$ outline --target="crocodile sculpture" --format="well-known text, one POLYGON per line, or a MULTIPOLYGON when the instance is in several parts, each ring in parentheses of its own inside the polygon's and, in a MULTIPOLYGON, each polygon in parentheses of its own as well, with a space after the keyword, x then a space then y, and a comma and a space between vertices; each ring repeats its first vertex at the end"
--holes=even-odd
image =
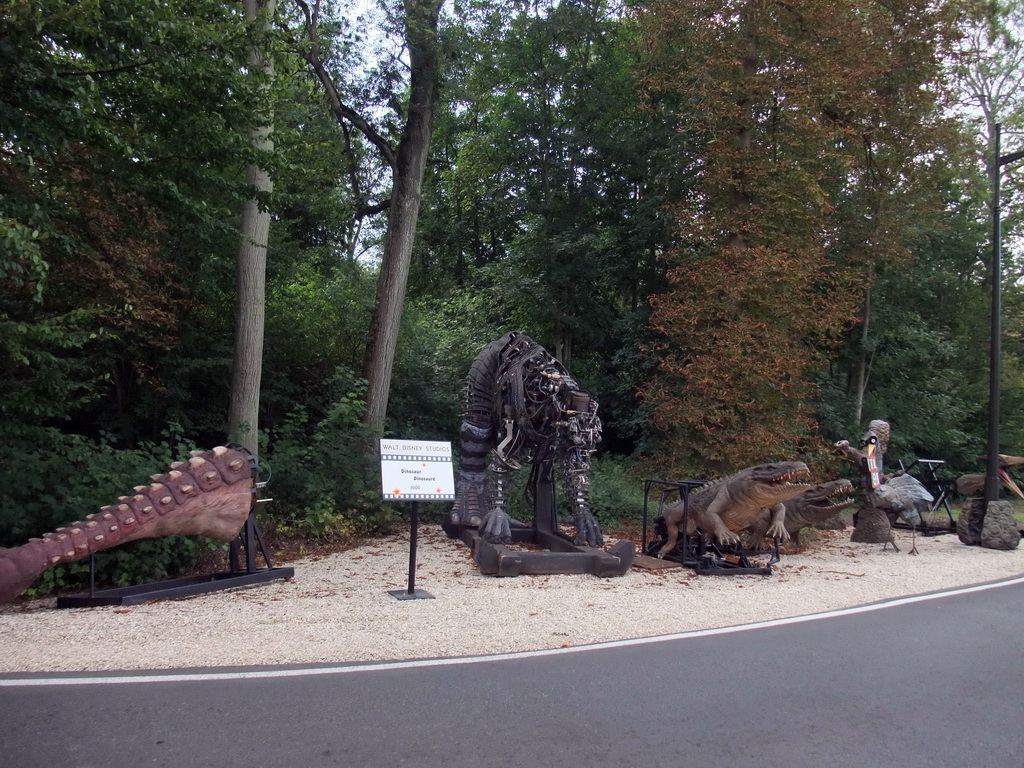
POLYGON ((689 496, 688 504, 681 500, 665 507, 662 515, 667 528, 667 541, 658 551, 658 557, 663 557, 675 548, 685 519, 687 535, 698 532, 720 544, 733 545, 742 543, 738 532, 753 524, 764 510, 768 510, 771 518, 766 533, 773 538, 789 538, 784 523, 785 511, 784 502, 809 489, 809 485, 793 481, 810 473, 804 462, 778 462, 750 467, 701 487, 689 496))
POLYGON ((133 540, 174 535, 201 535, 229 542, 239 534, 249 515, 252 506, 256 459, 241 446, 217 447, 209 451, 193 451, 188 462, 174 462, 166 474, 152 476, 150 485, 134 487, 135 495, 119 497, 118 503, 103 507, 96 513, 14 548, 0 548, 0 603, 9 602, 26 590, 43 572, 54 565, 78 561, 92 554, 133 540))
MULTIPOLYGON (((794 497, 783 502, 785 509, 783 524, 790 538, 796 539, 802 528, 821 524, 855 503, 853 483, 847 479, 839 479, 818 484, 794 497)), ((754 549, 761 547, 772 521, 772 513, 767 509, 763 509, 753 524, 745 530, 747 545, 754 549)))

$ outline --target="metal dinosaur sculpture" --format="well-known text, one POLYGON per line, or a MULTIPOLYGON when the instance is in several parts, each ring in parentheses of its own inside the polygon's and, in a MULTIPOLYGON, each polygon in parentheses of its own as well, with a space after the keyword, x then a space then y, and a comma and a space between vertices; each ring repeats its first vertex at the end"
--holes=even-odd
MULTIPOLYGON (((785 511, 783 523, 789 538, 797 539, 802 528, 813 526, 823 523, 855 503, 853 483, 847 479, 839 479, 818 484, 794 497, 783 502, 785 511)), ((744 532, 748 546, 753 549, 761 547, 772 521, 772 513, 766 508, 758 516, 754 523, 744 532)))
POLYGON ((794 481, 809 474, 808 466, 802 462, 778 462, 750 467, 701 487, 689 496, 688 502, 679 501, 665 507, 662 514, 667 530, 667 541, 658 551, 658 557, 663 557, 675 548, 685 522, 687 536, 698 532, 719 544, 734 545, 742 543, 739 532, 749 527, 767 510, 771 518, 765 532, 773 538, 787 539, 789 535, 784 524, 785 514, 784 502, 808 490, 811 485, 794 481))
POLYGON ((601 422, 597 415, 598 402, 579 387, 562 363, 524 333, 511 332, 490 343, 476 358, 469 371, 465 413, 460 429, 461 457, 456 484, 456 502, 446 524, 446 531, 453 536, 463 527, 477 528, 480 536, 489 542, 510 543, 513 522, 507 511, 506 476, 524 465, 560 464, 562 485, 572 511, 576 545, 603 546, 603 535, 589 505, 589 460, 601 438, 601 422))
POLYGON ((239 446, 220 446, 208 451, 195 451, 187 462, 174 462, 166 474, 152 476, 150 485, 134 487, 134 495, 119 497, 118 501, 85 518, 13 548, 0 548, 0 603, 9 602, 25 591, 45 571, 56 564, 76 562, 94 553, 138 539, 178 535, 200 535, 230 542, 239 534, 249 515, 252 506, 255 471, 255 456, 239 446))

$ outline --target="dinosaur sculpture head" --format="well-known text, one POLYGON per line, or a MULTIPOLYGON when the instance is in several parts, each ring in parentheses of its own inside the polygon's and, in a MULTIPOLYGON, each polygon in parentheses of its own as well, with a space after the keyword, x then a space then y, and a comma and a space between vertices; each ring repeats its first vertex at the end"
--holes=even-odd
POLYGON ((888 445, 890 434, 890 425, 885 420, 872 420, 869 424, 868 429, 861 441, 861 447, 863 448, 871 442, 873 438, 879 454, 883 455, 887 454, 888 445))
POLYGON ((797 505, 801 513, 810 513, 823 520, 836 514, 855 503, 853 483, 847 478, 820 483, 811 487, 793 499, 793 503, 797 505))
POLYGON ((763 507, 770 507, 790 499, 810 489, 810 484, 798 482, 809 474, 809 469, 804 462, 776 462, 753 466, 741 473, 747 476, 743 484, 747 495, 757 498, 763 507))

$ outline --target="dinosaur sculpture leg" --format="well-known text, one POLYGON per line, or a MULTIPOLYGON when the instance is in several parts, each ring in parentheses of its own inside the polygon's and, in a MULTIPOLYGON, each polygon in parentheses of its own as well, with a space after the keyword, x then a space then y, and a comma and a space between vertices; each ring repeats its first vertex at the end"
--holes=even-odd
POLYGON ((511 519, 508 514, 507 509, 506 476, 513 468, 496 459, 491 464, 489 471, 489 500, 488 509, 481 523, 479 530, 481 536, 489 542, 508 544, 512 542, 511 531, 511 519))
POLYGON ((461 457, 456 484, 456 501, 449 518, 450 523, 456 528, 460 526, 477 527, 482 521, 487 474, 486 469, 486 459, 491 442, 491 430, 464 421, 460 430, 461 457))
MULTIPOLYGON (((684 501, 678 501, 665 507, 662 517, 666 525, 666 541, 657 553, 658 558, 663 558, 676 547, 679 537, 683 532, 681 528, 686 507, 684 501)), ((686 534, 692 534, 695 530, 692 520, 688 520, 686 534)))
POLYGON ((494 420, 494 394, 495 380, 501 360, 501 354, 514 335, 507 334, 485 347, 473 362, 468 375, 464 420, 460 428, 461 456, 456 484, 456 501, 448 521, 449 535, 457 535, 458 527, 479 527, 483 518, 484 498, 487 475, 487 455, 495 447, 496 439, 494 420))
POLYGON ((604 542, 601 530, 592 512, 589 502, 589 480, 587 472, 590 466, 575 451, 563 461, 562 472, 563 486, 568 496, 573 513, 575 532, 574 543, 580 546, 584 545, 596 547, 603 546, 604 542))
POLYGON ((784 503, 779 502, 770 509, 770 520, 767 532, 768 537, 774 540, 779 539, 785 541, 790 538, 790 534, 785 526, 785 515, 786 511, 784 503))
POLYGON ((172 464, 168 473, 152 476, 150 485, 136 487, 134 495, 120 497, 117 504, 102 507, 99 512, 16 547, 0 550, 0 603, 9 602, 22 593, 46 570, 54 565, 78 561, 92 554, 133 540, 171 535, 201 535, 229 542, 239 533, 251 510, 254 467, 252 456, 244 448, 219 446, 210 451, 193 453, 189 461, 172 464))

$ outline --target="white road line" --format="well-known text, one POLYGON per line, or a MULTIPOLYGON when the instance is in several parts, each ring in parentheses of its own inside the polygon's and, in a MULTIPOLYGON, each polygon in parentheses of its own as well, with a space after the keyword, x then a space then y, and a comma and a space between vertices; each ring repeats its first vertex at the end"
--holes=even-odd
POLYGON ((320 667, 302 667, 291 669, 257 669, 245 671, 206 672, 163 674, 157 672, 108 676, 24 678, 18 679, 0 679, 0 687, 22 687, 208 681, 279 678, 396 670, 412 668, 446 666, 529 658, 632 646, 699 637, 703 637, 785 625, 874 611, 904 605, 1024 583, 1024 576, 1008 580, 954 589, 819 613, 734 626, 570 647, 469 657, 430 659, 320 667))

